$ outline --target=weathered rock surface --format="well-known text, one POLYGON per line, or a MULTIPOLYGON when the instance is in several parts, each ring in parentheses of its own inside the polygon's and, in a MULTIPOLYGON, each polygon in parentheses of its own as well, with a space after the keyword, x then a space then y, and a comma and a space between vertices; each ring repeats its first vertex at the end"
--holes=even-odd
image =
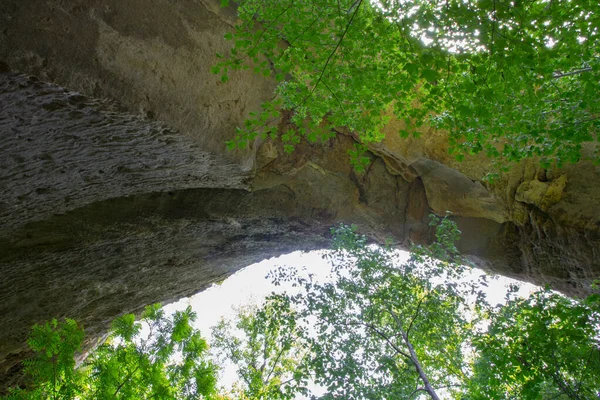
POLYGON ((207 152, 200 150, 194 141, 159 123, 142 121, 107 101, 90 100, 80 94, 24 76, 5 74, 0 80, 0 103, 4 105, 0 111, 0 166, 3 191, 0 195, 0 219, 5 230, 19 228, 26 223, 46 219, 55 214, 62 214, 94 202, 142 193, 210 187, 245 189, 244 181, 249 179, 236 164, 228 164, 207 152))
POLYGON ((356 223, 379 240, 391 236, 399 245, 430 240, 427 214, 451 211, 464 235, 460 247, 481 265, 493 271, 553 287, 571 295, 589 294, 591 281, 600 276, 600 168, 584 161, 560 170, 543 170, 533 162, 519 164, 492 186, 480 181, 491 166, 483 157, 457 163, 447 154, 444 134, 425 130, 421 139, 399 140, 394 121, 383 144, 371 146, 369 169, 359 176, 351 168, 346 154, 354 139, 343 135, 323 145, 302 145, 289 157, 277 143, 257 144, 246 153, 226 153, 223 145, 248 113, 271 96, 274 83, 248 73, 232 74, 229 84, 222 84, 209 72, 215 53, 228 51, 222 36, 235 24, 235 9, 219 9, 217 0, 3 0, 0 4, 0 62, 11 70, 39 77, 4 72, 0 78, 0 388, 16 380, 29 326, 49 318, 67 316, 83 321, 92 338, 100 335, 112 318, 156 301, 168 302, 192 294, 255 261, 299 249, 308 250, 326 246, 328 227, 338 222, 356 223))
MULTIPOLYGON (((9 65, 12 70, 27 73, 97 98, 114 98, 132 111, 164 121, 174 128, 183 131, 206 151, 224 153, 226 139, 233 137, 235 127, 242 123, 248 112, 256 109, 263 100, 272 96, 274 84, 248 71, 231 74, 229 84, 222 84, 208 69, 217 61, 216 52, 227 53, 229 44, 222 38, 236 20, 234 7, 221 9, 217 0, 152 1, 142 0, 2 0, 0 7, 0 60, 9 65)), ((250 159, 247 154, 227 154, 242 164, 250 159)))

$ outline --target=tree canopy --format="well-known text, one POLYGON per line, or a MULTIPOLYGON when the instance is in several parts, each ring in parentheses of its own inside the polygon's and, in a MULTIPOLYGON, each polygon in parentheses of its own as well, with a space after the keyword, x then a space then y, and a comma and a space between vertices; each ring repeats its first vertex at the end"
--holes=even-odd
POLYGON ((474 363, 474 378, 471 384, 472 398, 489 399, 505 398, 580 399, 592 399, 598 397, 600 390, 600 350, 598 340, 598 295, 592 296, 580 304, 547 290, 535 292, 526 299, 516 298, 512 299, 493 314, 487 332, 475 338, 474 344, 479 356, 474 363))
POLYGON ((508 294, 510 300, 503 306, 488 305, 481 288, 488 284, 484 275, 477 281, 466 279, 472 269, 465 265, 454 245, 459 236, 456 226, 448 220, 434 220, 437 225, 437 240, 432 246, 415 248, 408 262, 398 263, 392 250, 367 244, 367 239, 345 225, 334 230, 334 249, 330 256, 333 271, 331 280, 324 284, 284 266, 272 276, 276 282, 291 281, 303 288, 299 294, 289 297, 313 332, 306 340, 312 351, 305 362, 313 380, 327 389, 324 399, 415 399, 424 397, 436 399, 592 399, 600 395, 600 296, 592 295, 584 303, 569 299, 543 288, 524 299, 508 294))
POLYGON ((333 270, 331 282, 320 283, 284 267, 273 276, 277 282, 290 279, 304 289, 292 299, 304 313, 304 318, 313 318, 312 326, 316 333, 308 339, 312 350, 309 370, 314 370, 316 382, 327 388, 327 398, 370 399, 417 398, 420 390, 439 400, 439 388, 445 388, 447 393, 460 393, 468 368, 464 345, 472 334, 474 320, 466 315, 464 292, 468 288, 457 282, 466 268, 451 261, 458 255, 452 239, 457 228, 444 219, 446 231, 440 236, 435 249, 438 259, 431 258, 429 252, 416 251, 410 262, 398 263, 390 250, 375 246, 368 246, 366 237, 358 235, 349 227, 342 226, 334 231, 334 251, 329 256, 333 270))
POLYGON ((231 148, 244 147, 257 137, 279 138, 290 152, 303 137, 310 141, 326 140, 342 128, 353 133, 361 143, 353 154, 353 163, 361 167, 364 144, 382 139, 385 126, 394 117, 402 122, 400 136, 419 135, 424 124, 448 132, 452 152, 460 160, 466 155, 483 152, 493 158, 512 161, 538 156, 544 165, 578 161, 583 155, 582 145, 592 141, 593 158, 597 156, 600 103, 600 4, 594 0, 434 0, 241 0, 236 2, 241 22, 225 37, 233 42, 230 53, 216 55, 222 59, 211 70, 226 81, 231 70, 248 69, 277 79, 276 99, 265 103, 253 113, 229 144, 231 148), (290 115, 295 127, 284 132, 278 132, 277 120, 290 115))

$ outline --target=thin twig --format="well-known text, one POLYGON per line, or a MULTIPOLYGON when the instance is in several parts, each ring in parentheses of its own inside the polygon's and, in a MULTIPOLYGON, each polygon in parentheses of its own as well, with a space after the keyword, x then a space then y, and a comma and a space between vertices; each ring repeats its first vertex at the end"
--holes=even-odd
POLYGON ((428 297, 428 294, 425 294, 419 301, 417 305, 417 307, 410 322, 406 332, 407 337, 409 336, 411 329, 415 320, 419 313, 420 309, 421 306, 426 297, 428 297))
POLYGON ((321 81, 328 66, 333 57, 339 48, 353 21, 359 10, 363 0, 358 0, 357 2, 358 4, 355 9, 349 21, 336 46, 333 50, 328 57, 319 77, 316 82, 311 91, 302 101, 299 106, 302 106, 315 92, 317 87, 321 81))
POLYGON ((561 73, 555 74, 551 77, 555 79, 558 78, 569 76, 580 74, 587 72, 589 72, 593 70, 592 67, 589 67, 565 73, 561 73))

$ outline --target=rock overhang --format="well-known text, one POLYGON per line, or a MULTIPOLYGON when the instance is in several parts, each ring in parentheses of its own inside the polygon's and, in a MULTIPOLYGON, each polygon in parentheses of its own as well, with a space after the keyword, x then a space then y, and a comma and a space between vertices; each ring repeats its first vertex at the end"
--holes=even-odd
POLYGON ((60 315, 81 319, 93 336, 98 337, 112 318, 156 301, 171 301, 193 293, 257 260, 295 250, 326 247, 329 227, 339 222, 355 223, 381 241, 390 236, 400 245, 431 240, 428 213, 451 211, 464 235, 460 247, 488 270, 554 287, 573 296, 589 293, 591 280, 600 276, 600 208, 600 169, 584 161, 559 171, 542 169, 534 161, 517 165, 494 186, 480 182, 489 165, 483 157, 457 163, 446 154, 443 134, 429 130, 422 140, 401 141, 390 131, 382 144, 369 147, 370 164, 365 174, 353 172, 346 153, 354 144, 352 137, 342 135, 323 145, 302 144, 288 157, 279 143, 255 143, 248 152, 227 153, 224 145, 247 114, 273 95, 274 82, 246 73, 233 74, 230 82, 224 86, 208 72, 216 53, 228 49, 222 37, 235 21, 231 10, 219 8, 216 0, 155 2, 156 7, 141 7, 136 1, 102 0, 87 1, 5 0, 0 5, 3 32, 0 36, 0 61, 14 71, 36 75, 37 79, 8 72, 1 76, 0 154, 2 195, 0 202, 1 325, 7 327, 0 338, 0 374, 14 375, 30 324, 60 315))

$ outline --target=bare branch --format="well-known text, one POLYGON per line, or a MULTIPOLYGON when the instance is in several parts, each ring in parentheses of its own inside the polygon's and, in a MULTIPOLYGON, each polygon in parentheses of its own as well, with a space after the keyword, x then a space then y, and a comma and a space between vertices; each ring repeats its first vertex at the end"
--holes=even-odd
POLYGON ((422 391, 423 392, 427 392, 427 390, 426 389, 422 387, 419 387, 413 391, 408 397, 408 398, 412 398, 413 395, 417 394, 417 393, 422 391))
POLYGON ((570 72, 562 73, 559 72, 554 74, 554 75, 551 77, 555 79, 564 77, 569 76, 580 74, 587 72, 589 72, 593 70, 591 67, 587 67, 582 69, 576 70, 570 72))

